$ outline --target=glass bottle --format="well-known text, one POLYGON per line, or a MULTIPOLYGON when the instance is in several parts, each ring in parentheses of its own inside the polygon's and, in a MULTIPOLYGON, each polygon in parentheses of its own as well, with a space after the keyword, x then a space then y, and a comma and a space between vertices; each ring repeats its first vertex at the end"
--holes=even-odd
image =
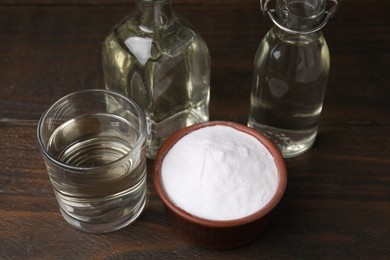
POLYGON ((153 158, 161 145, 168 137, 181 128, 197 123, 208 121, 209 117, 208 106, 209 102, 210 56, 208 48, 205 42, 196 30, 187 22, 173 11, 171 7, 171 0, 136 0, 136 10, 125 18, 115 26, 105 39, 102 54, 103 69, 106 88, 121 93, 137 102, 146 113, 148 128, 147 151, 148 158, 153 158))
POLYGON ((248 126, 256 129, 261 132, 274 142, 285 158, 297 156, 308 150, 315 141, 327 83, 330 63, 328 46, 320 30, 326 23, 329 18, 333 15, 337 2, 331 11, 326 11, 326 0, 277 0, 276 10, 267 10, 268 0, 266 1, 264 6, 261 0, 263 10, 267 13, 275 24, 260 43, 255 56, 248 126), (273 17, 276 12, 277 18, 273 17))

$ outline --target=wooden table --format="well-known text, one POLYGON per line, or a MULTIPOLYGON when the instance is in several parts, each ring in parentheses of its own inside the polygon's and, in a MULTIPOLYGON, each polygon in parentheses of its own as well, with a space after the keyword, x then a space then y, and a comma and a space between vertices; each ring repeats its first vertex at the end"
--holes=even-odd
MULTIPOLYGON (((0 4, 0 259, 108 259, 193 257, 226 259, 235 258, 385 258, 390 259, 390 57, 389 53, 390 33, 389 14, 390 4, 389 0, 343 0, 341 7, 324 31, 331 53, 331 72, 317 141, 312 149, 302 156, 287 160, 289 183, 284 197, 266 231, 251 244, 232 250, 206 250, 190 244, 178 237, 167 222, 162 203, 155 193, 150 176, 152 161, 148 161, 148 204, 142 216, 133 224, 117 232, 102 235, 84 233, 73 228, 64 221, 59 212, 36 141, 36 128, 39 117, 51 103, 68 93, 78 90, 103 87, 100 54, 103 39, 113 25, 133 9, 132 0, 2 0, 0 4)), ((210 108, 211 120, 226 120, 246 124, 249 108, 249 98, 254 54, 261 39, 272 23, 260 13, 258 1, 236 0, 200 1, 192 0, 173 0, 175 9, 193 23, 208 43, 212 57, 211 96, 210 108)))

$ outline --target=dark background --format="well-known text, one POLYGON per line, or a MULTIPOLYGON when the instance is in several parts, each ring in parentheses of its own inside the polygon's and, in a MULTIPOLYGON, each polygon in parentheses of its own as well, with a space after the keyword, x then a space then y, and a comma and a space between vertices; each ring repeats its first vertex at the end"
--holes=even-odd
MULTIPOLYGON (((133 0, 88 0, 82 1, 62 0, 41 0, 9 1, 1 0, 0 8, 0 259, 43 259, 47 258, 78 259, 108 259, 189 257, 248 258, 390 258, 390 145, 389 18, 390 0, 343 0, 339 10, 323 31, 331 53, 331 71, 317 141, 312 149, 300 157, 286 160, 289 177, 286 193, 266 231, 253 242, 238 249, 219 251, 201 249, 184 241, 174 233, 166 219, 162 203, 155 193, 150 176, 152 161, 148 161, 148 191, 149 201, 143 215, 133 224, 117 232, 104 235, 87 234, 71 228, 61 217, 36 143, 35 132, 38 119, 45 109, 58 98, 76 90, 103 87, 100 53, 104 38, 113 25, 134 9, 133 0)), ((214 1, 172 0, 174 9, 189 20, 198 30, 208 44, 212 58, 210 114, 212 120, 225 120, 246 124, 249 110, 249 100, 254 54, 262 38, 272 25, 269 19, 262 15, 257 0, 218 0, 214 1)))

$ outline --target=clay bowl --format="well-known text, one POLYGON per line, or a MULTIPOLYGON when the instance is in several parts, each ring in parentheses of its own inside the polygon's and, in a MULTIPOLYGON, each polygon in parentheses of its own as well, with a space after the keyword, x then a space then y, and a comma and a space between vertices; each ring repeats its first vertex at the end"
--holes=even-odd
POLYGON ((215 121, 190 126, 179 131, 172 135, 161 147, 156 156, 153 167, 153 179, 156 192, 164 203, 168 219, 173 229, 186 240, 192 243, 202 247, 214 249, 224 249, 236 247, 247 243, 253 240, 260 235, 265 228, 270 218, 272 212, 283 196, 287 183, 287 176, 285 164, 283 158, 277 148, 263 135, 251 128, 232 122, 215 121), (161 173, 163 160, 172 147, 183 137, 199 129, 217 125, 221 125, 231 127, 254 137, 265 146, 273 158, 277 169, 278 180, 276 190, 269 202, 253 214, 238 219, 230 220, 212 220, 199 217, 191 214, 178 207, 172 202, 167 193, 164 186, 161 173))

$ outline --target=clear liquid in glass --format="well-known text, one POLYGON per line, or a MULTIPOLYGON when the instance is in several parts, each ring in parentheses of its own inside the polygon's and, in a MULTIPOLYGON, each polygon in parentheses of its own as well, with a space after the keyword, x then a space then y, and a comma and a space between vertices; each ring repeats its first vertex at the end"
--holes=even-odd
MULTIPOLYGON (((73 167, 47 167, 48 171, 63 217, 71 224, 85 231, 98 233, 115 231, 133 222, 143 210, 146 200, 146 158, 144 149, 140 149, 127 159, 122 160, 132 149, 137 140, 137 136, 129 135, 128 130, 130 126, 120 117, 107 114, 96 114, 70 120, 64 123, 55 130, 49 140, 47 150, 55 159, 73 167), (82 171, 76 168, 83 167, 82 171)), ((52 164, 47 158, 47 166, 52 164)))

